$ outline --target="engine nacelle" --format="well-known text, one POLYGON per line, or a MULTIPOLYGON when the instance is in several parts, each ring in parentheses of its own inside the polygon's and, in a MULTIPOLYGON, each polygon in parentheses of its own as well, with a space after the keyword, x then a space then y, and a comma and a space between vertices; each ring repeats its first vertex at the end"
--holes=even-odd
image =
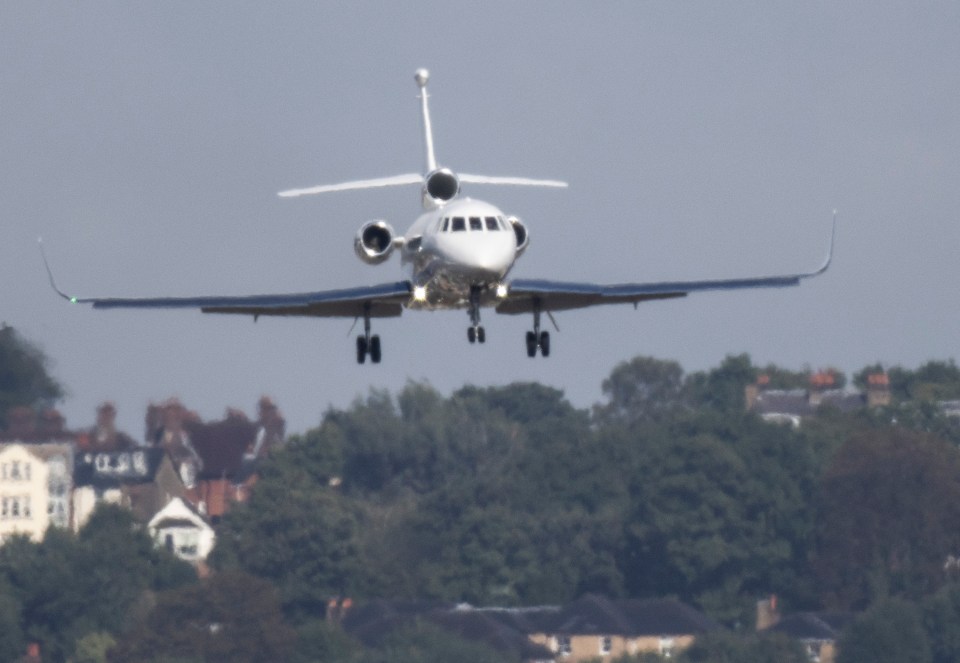
POLYGON ((394 248, 394 242, 395 232, 389 223, 383 220, 375 220, 365 223, 359 230, 355 238, 355 251, 358 257, 367 264, 379 264, 388 259, 394 248))
POLYGON ((526 228, 519 218, 510 215, 506 220, 514 232, 516 240, 516 255, 519 256, 525 251, 529 243, 529 234, 526 228))
POLYGON ((431 172, 425 177, 422 192, 423 203, 425 208, 435 208, 453 199, 460 193, 460 182, 456 175, 448 169, 442 168, 431 172))

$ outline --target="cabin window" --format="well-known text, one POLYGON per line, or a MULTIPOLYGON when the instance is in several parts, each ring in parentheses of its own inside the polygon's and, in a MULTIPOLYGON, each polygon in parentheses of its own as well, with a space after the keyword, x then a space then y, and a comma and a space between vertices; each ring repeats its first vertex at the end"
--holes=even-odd
POLYGON ((443 220, 442 229, 443 232, 447 232, 449 230, 450 218, 446 216, 443 220))
POLYGON ((470 231, 483 231, 483 221, 481 217, 470 217, 469 222, 470 220, 470 231))
POLYGON ((459 231, 466 231, 466 221, 464 217, 452 217, 452 231, 456 232, 459 231))
POLYGON ((497 218, 491 216, 485 218, 486 229, 490 231, 496 231, 500 230, 497 218))

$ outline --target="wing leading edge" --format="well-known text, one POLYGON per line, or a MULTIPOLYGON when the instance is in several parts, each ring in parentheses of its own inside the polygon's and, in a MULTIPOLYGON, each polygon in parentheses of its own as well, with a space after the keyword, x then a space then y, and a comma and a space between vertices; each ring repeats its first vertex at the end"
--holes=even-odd
POLYGON ((836 213, 834 213, 833 226, 828 254, 822 266, 812 272, 790 275, 730 279, 606 285, 531 279, 517 279, 511 282, 508 297, 496 306, 497 313, 518 314, 539 311, 559 311, 607 304, 638 303, 646 301, 684 297, 693 292, 715 290, 729 290, 753 288, 771 288, 796 286, 804 279, 813 277, 826 272, 832 261, 836 232, 836 213))

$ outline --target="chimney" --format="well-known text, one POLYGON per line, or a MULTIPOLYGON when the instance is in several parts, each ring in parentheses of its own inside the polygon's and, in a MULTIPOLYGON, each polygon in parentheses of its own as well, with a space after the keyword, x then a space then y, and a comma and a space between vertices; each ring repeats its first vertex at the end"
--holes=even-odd
POLYGON ((889 376, 885 373, 875 373, 867 376, 867 406, 871 408, 890 406, 891 402, 891 395, 889 383, 889 376))
POLYGON ((823 396, 826 391, 834 386, 835 382, 835 378, 831 372, 821 371, 810 376, 810 388, 808 392, 808 402, 811 407, 818 407, 822 402, 823 396))
POLYGON ((746 385, 745 390, 745 396, 746 410, 750 411, 754 409, 759 399, 760 391, 765 389, 769 384, 770 380, 769 376, 765 374, 760 374, 755 383, 746 385))
POLYGON ((757 602, 756 630, 761 631, 765 630, 777 624, 780 620, 780 615, 777 604, 777 596, 772 594, 769 598, 761 600, 757 602))

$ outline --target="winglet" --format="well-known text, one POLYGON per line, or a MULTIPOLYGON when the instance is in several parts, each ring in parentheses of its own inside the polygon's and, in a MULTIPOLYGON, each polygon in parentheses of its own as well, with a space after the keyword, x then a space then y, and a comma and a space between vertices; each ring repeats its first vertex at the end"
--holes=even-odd
POLYGON ((803 276, 805 277, 811 277, 819 275, 827 271, 831 263, 833 258, 836 235, 837 227, 837 210, 833 209, 833 218, 831 238, 827 257, 821 267, 815 271, 814 271, 803 276))
POLYGON ((51 285, 54 291, 62 298, 72 303, 77 303, 79 302, 78 298, 68 295, 61 290, 57 286, 44 249, 42 237, 38 237, 38 243, 46 271, 51 285))

